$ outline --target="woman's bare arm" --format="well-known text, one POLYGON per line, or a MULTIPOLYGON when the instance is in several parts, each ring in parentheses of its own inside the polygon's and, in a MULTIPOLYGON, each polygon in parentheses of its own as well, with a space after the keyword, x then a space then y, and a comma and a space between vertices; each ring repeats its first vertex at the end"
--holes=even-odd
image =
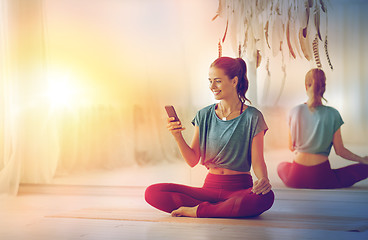
POLYGON ((174 137, 178 145, 180 151, 183 157, 190 167, 193 167, 197 165, 199 161, 200 157, 199 136, 199 127, 197 126, 196 125, 195 130, 191 145, 191 146, 188 145, 185 140, 181 132, 186 129, 181 127, 182 126, 180 121, 174 122, 170 122, 174 119, 172 118, 168 118, 168 123, 167 127, 174 137))
POLYGON ((293 152, 295 150, 293 144, 290 129, 289 131, 288 142, 289 150, 293 152))
POLYGON ((341 132, 340 127, 335 133, 333 137, 333 144, 336 154, 340 156, 345 159, 352 161, 368 164, 368 156, 362 157, 359 156, 353 153, 344 146, 341 134, 341 132))
POLYGON ((257 194, 264 194, 268 193, 271 189, 271 186, 269 182, 266 164, 265 164, 263 152, 264 146, 264 132, 260 132, 253 138, 252 143, 251 156, 252 160, 252 164, 253 170, 258 180, 255 181, 252 191, 257 194))

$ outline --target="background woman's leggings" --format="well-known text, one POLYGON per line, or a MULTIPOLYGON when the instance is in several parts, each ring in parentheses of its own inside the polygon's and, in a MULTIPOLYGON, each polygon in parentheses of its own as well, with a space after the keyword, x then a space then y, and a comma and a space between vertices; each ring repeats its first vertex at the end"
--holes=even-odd
POLYGON ((312 166, 306 166, 299 164, 294 161, 293 163, 287 162, 283 162, 278 165, 277 171, 279 176, 286 186, 294 188, 324 189, 340 188, 344 188, 349 187, 358 182, 367 178, 368 176, 368 165, 362 164, 355 164, 341 168, 337 169, 331 169, 329 160, 318 165, 312 166))
POLYGON ((251 192, 253 183, 251 175, 247 174, 229 175, 219 175, 208 173, 202 188, 192 187, 178 184, 166 183, 155 184, 148 187, 145 192, 145 199, 149 204, 158 209, 170 213, 182 206, 191 207, 199 205, 197 211, 197 217, 207 218, 214 217, 232 217, 230 218, 256 216, 271 208, 274 201, 274 193, 271 191, 264 195, 258 195, 251 192))

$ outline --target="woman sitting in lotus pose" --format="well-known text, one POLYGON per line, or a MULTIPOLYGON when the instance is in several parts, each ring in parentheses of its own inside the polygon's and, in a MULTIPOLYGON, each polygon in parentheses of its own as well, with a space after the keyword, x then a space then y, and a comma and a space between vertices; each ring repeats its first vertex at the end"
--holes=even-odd
POLYGON ((248 84, 246 64, 242 58, 236 58, 222 57, 217 59, 211 64, 209 72, 209 87, 218 103, 210 105, 198 111, 192 123, 195 127, 194 135, 190 147, 186 142, 182 135, 183 128, 180 121, 174 121, 174 118, 168 118, 168 128, 174 137, 185 161, 192 167, 196 166, 199 162, 208 168, 208 172, 203 187, 199 188, 177 184, 167 183, 154 184, 148 187, 145 192, 145 199, 149 204, 158 209, 169 213, 173 216, 202 217, 202 218, 219 217, 229 218, 257 216, 273 206, 274 197, 268 177, 263 154, 264 135, 268 128, 260 111, 253 107, 245 104, 248 84), (251 165, 258 180, 253 183, 250 172, 251 165))
POLYGON ((284 162, 279 165, 277 170, 279 176, 286 186, 294 188, 326 189, 350 187, 357 182, 368 178, 368 156, 362 157, 358 156, 345 148, 343 143, 340 129, 343 121, 338 111, 331 107, 322 104, 323 95, 325 91, 326 81, 325 73, 320 69, 315 68, 310 70, 306 75, 305 80, 305 84, 308 101, 293 108, 290 113, 289 118, 289 146, 290 150, 295 152, 295 158, 292 163, 284 162), (359 163, 337 169, 331 169, 328 157, 333 145, 336 154, 348 160, 354 161, 359 163))

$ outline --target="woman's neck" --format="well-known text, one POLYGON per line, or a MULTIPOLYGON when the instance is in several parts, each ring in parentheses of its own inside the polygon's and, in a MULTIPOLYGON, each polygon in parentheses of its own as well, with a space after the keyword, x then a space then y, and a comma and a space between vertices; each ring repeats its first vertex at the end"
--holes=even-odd
POLYGON ((239 98, 235 98, 237 99, 225 100, 221 100, 220 103, 221 111, 226 114, 227 113, 233 112, 237 110, 240 110, 241 106, 241 102, 239 98))
POLYGON ((313 102, 315 105, 322 105, 322 99, 320 98, 316 100, 312 99, 314 98, 309 98, 306 103, 307 103, 308 106, 312 105, 313 102))

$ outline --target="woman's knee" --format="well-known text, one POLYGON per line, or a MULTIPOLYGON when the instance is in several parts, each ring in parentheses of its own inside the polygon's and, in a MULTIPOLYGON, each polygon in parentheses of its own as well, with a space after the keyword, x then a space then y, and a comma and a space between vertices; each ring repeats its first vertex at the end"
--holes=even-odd
POLYGON ((147 187, 145 191, 145 201, 150 204, 152 204, 154 201, 154 199, 157 199, 157 196, 160 196, 160 192, 162 191, 163 185, 164 184, 160 183, 158 184, 154 184, 147 187))
POLYGON ((260 198, 258 202, 258 208, 261 212, 261 213, 270 209, 272 206, 274 202, 275 196, 273 191, 271 189, 271 191, 264 195, 260 195, 259 194, 260 198))
POLYGON ((282 162, 278 165, 277 170, 278 175, 283 182, 286 182, 287 180, 292 163, 288 162, 282 162))
POLYGON ((274 197, 274 193, 271 189, 271 191, 264 195, 263 194, 247 193, 249 194, 243 196, 238 209, 238 216, 241 217, 250 217, 257 216, 270 209, 273 205, 275 196, 274 197))

